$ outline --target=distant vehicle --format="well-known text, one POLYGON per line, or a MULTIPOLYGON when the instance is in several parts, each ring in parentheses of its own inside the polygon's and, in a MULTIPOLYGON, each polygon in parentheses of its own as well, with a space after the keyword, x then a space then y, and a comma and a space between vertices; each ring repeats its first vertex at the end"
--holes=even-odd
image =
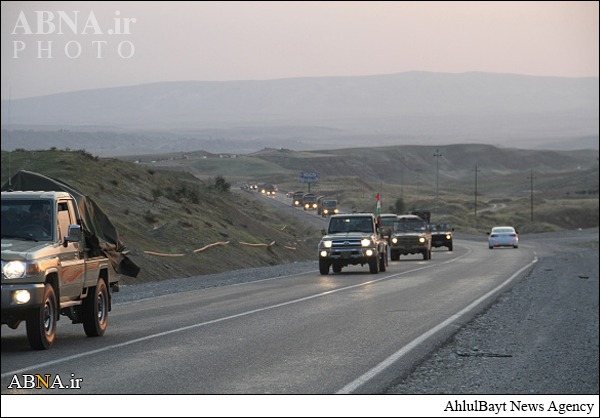
POLYGON ((313 194, 304 194, 302 198, 302 205, 304 209, 305 210, 316 210, 317 208, 317 196, 313 194))
POLYGON ((286 197, 288 198, 292 198, 294 194, 294 191, 289 191, 286 193, 286 197))
POLYGON ((488 237, 488 241, 489 249, 500 247, 507 247, 518 248, 519 242, 518 231, 514 227, 510 226, 500 226, 496 227, 493 227, 490 232, 487 233, 488 237))
POLYGON ((326 217, 335 214, 339 213, 338 203, 336 199, 332 199, 324 198, 319 203, 318 212, 322 217, 326 217))
POLYGON ((250 182, 249 185, 249 189, 252 190, 258 190, 258 184, 254 182, 250 182))
POLYGON ((277 187, 271 184, 265 183, 264 183, 260 185, 259 189, 261 194, 267 196, 275 196, 275 195, 277 191, 277 187))
POLYGON ((453 251, 453 234, 454 228, 448 223, 440 223, 431 225, 432 247, 447 247, 449 251, 453 251))
POLYGON ((292 205, 296 207, 301 207, 302 205, 302 198, 304 194, 305 193, 301 191, 297 191, 296 193, 295 191, 292 197, 292 205))

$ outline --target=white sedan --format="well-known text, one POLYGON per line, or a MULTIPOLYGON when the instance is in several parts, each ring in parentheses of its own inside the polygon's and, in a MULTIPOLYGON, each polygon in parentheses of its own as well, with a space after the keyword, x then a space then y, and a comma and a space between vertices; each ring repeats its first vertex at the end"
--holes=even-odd
POLYGON ((507 247, 518 248, 519 239, 518 234, 514 227, 510 226, 501 226, 497 227, 493 227, 489 233, 488 231, 488 238, 489 250, 497 247, 507 247))

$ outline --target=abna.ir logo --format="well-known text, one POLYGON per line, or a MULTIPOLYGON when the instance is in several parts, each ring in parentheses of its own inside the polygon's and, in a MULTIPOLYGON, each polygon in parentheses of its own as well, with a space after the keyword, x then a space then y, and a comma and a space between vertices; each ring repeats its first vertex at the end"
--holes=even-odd
POLYGON ((101 24, 93 10, 86 15, 76 11, 35 11, 28 15, 21 10, 10 35, 20 38, 13 40, 13 58, 32 57, 40 59, 49 59, 62 56, 72 59, 78 58, 85 54, 91 55, 97 58, 103 58, 111 54, 125 59, 133 57, 135 50, 133 42, 123 38, 132 34, 132 28, 137 19, 132 17, 122 17, 121 12, 117 10, 112 18, 101 24), (76 37, 79 39, 70 39, 66 37, 76 37), (51 36, 53 39, 44 39, 51 36))
POLYGON ((33 374, 13 375, 10 383, 7 387, 7 389, 81 389, 82 378, 76 378, 72 372, 69 379, 65 380, 58 375, 46 374, 33 374))

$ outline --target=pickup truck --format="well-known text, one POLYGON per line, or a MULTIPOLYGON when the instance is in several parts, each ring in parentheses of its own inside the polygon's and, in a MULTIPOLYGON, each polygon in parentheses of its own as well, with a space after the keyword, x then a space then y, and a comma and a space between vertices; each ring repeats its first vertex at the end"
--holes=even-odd
POLYGON ((331 266, 334 273, 340 273, 343 267, 350 265, 369 265, 370 273, 375 274, 386 271, 388 264, 388 242, 380 235, 379 227, 373 214, 365 213, 354 213, 352 214, 339 214, 330 216, 327 230, 322 231, 324 235, 318 245, 319 269, 321 275, 327 275, 331 266))
POLYGON ((54 345, 57 323, 61 314, 70 318, 73 323, 82 323, 86 335, 91 337, 104 335, 108 324, 108 314, 111 309, 111 292, 119 290, 121 275, 117 274, 108 257, 100 252, 90 253, 89 243, 82 231, 81 218, 77 201, 70 193, 62 191, 1 191, 1 266, 2 270, 1 289, 1 323, 15 329, 21 322, 26 321, 27 337, 32 348, 38 350, 49 349, 54 345))

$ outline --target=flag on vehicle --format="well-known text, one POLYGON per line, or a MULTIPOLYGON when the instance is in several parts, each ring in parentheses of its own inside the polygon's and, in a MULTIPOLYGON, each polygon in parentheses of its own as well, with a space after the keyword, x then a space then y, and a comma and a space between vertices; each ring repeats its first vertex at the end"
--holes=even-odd
POLYGON ((381 214, 381 202, 380 195, 378 192, 376 196, 377 201, 376 208, 376 216, 380 216, 381 214))

